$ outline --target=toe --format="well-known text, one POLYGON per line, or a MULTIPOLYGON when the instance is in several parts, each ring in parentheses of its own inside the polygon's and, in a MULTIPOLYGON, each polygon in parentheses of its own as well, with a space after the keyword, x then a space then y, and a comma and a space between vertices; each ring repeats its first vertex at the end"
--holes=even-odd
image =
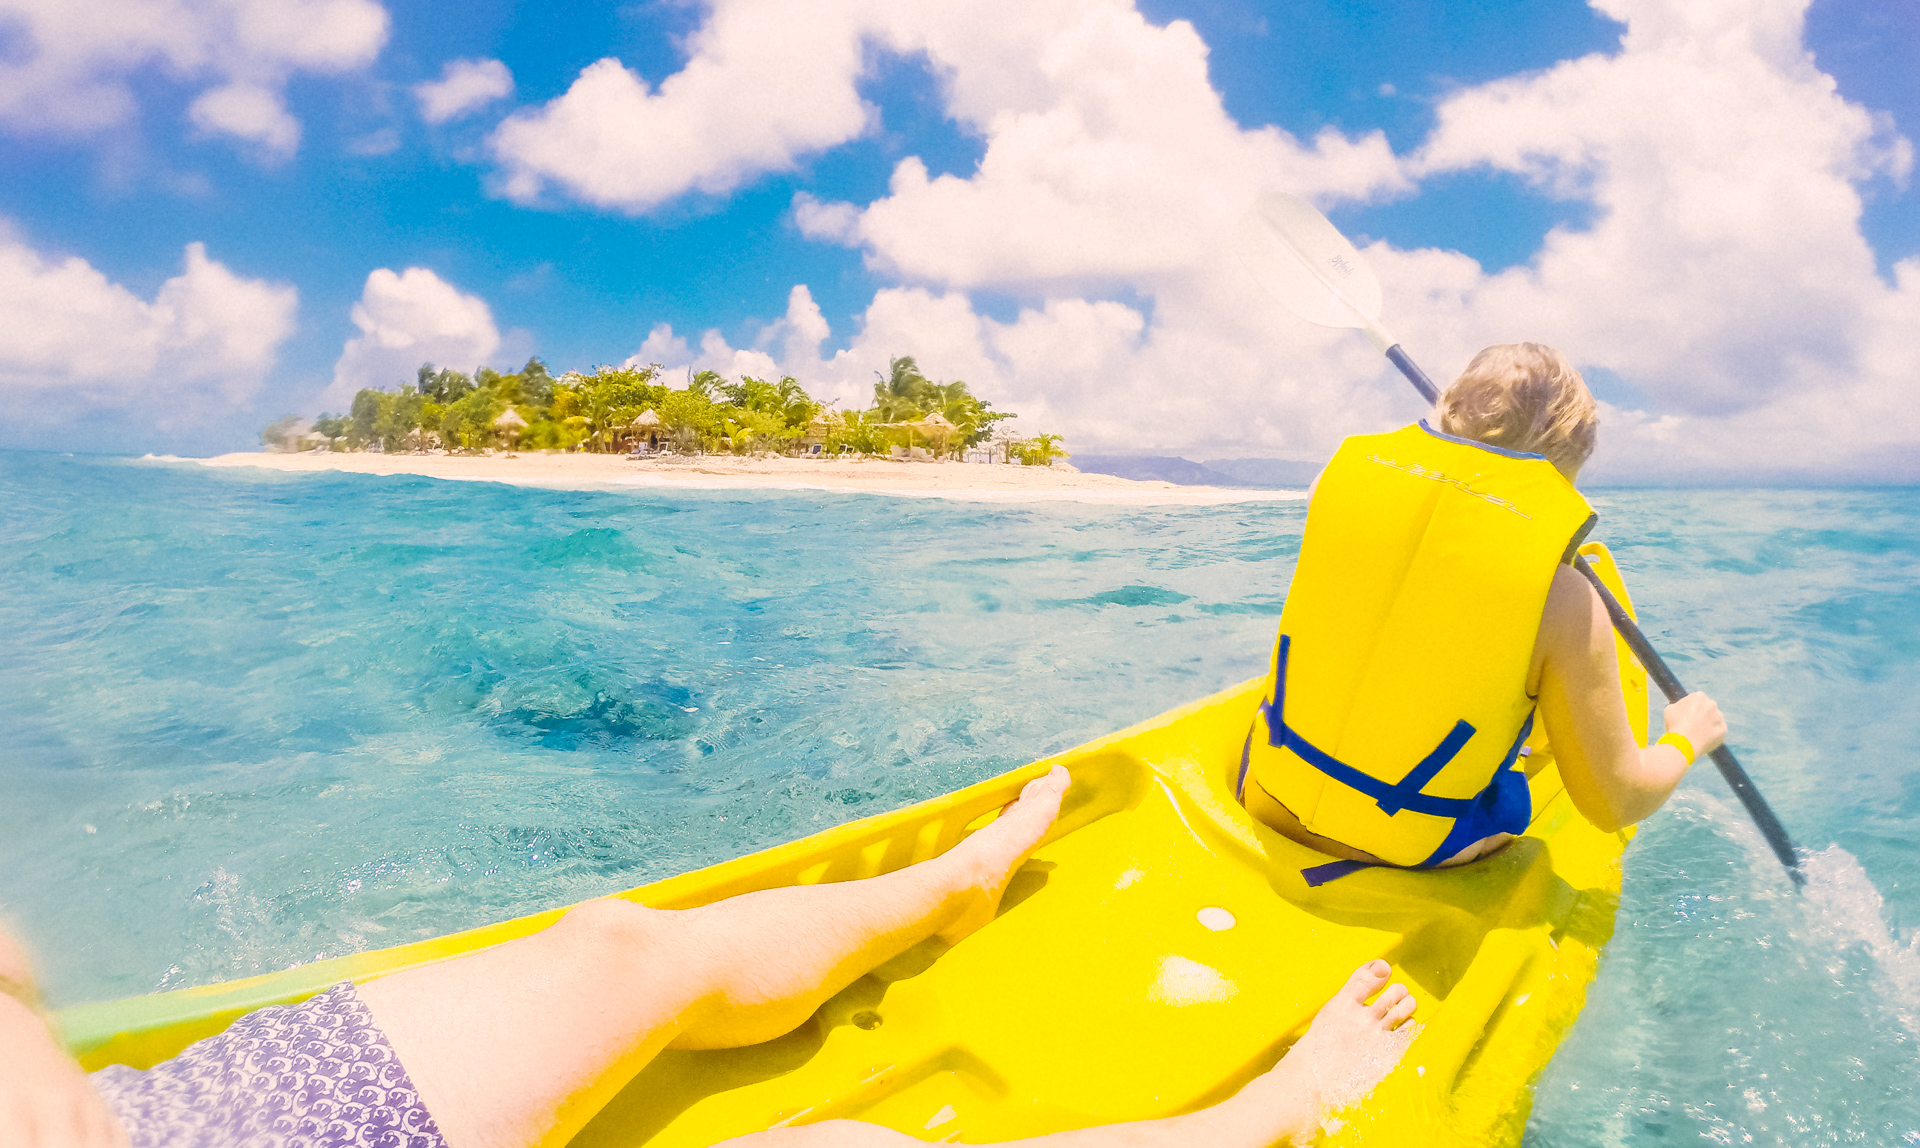
POLYGON ((1418 1001, 1410 994, 1405 994, 1388 1010, 1382 1020, 1383 1026, 1389 1030, 1397 1028, 1414 1013, 1418 1001))
POLYGON ((1394 983, 1383 989, 1370 1007, 1375 1017, 1385 1017, 1393 1007, 1409 995, 1404 984, 1394 983))
POLYGON ((1383 960, 1375 959, 1363 965, 1351 975, 1341 994, 1357 1004, 1362 1004, 1377 991, 1390 975, 1390 966, 1383 960))
POLYGON ((1047 774, 1029 781, 1022 789, 1021 795, 1022 799, 1038 792, 1049 792, 1063 795, 1070 784, 1070 775, 1064 766, 1056 765, 1047 774))

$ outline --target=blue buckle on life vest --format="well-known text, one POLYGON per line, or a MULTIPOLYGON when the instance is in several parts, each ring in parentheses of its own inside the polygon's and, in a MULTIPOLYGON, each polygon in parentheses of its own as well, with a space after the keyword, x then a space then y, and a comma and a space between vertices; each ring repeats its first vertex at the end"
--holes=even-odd
MULTIPOLYGON (((1389 817, 1403 810, 1453 819, 1455 823, 1433 855, 1413 868, 1431 867, 1481 838, 1502 832, 1520 834, 1531 820, 1531 802, 1525 778, 1511 769, 1532 731, 1534 716, 1530 711, 1517 736, 1486 787, 1472 798, 1444 798, 1420 792, 1465 746, 1477 731, 1470 723, 1459 719, 1438 745, 1397 782, 1390 783, 1338 760, 1303 737, 1283 720, 1290 637, 1282 633, 1277 643, 1274 667, 1274 698, 1260 707, 1268 722, 1270 746, 1288 749, 1322 773, 1373 799, 1389 817)), ((1236 794, 1244 803, 1244 788, 1250 763, 1251 730, 1236 785, 1236 794)), ((1327 881, 1343 876, 1368 863, 1352 862, 1320 868, 1341 870, 1324 875, 1327 881)))

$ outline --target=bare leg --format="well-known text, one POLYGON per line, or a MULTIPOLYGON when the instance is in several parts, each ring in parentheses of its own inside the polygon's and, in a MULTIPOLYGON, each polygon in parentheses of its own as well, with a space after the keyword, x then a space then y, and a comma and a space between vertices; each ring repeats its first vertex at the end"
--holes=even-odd
POLYGON ((1070 779, 1061 768, 1030 784, 1002 816, 938 858, 869 880, 766 890, 686 911, 652 910, 617 898, 583 904, 543 932, 470 955, 368 982, 359 989, 452 1148, 498 1148, 534 1144, 556 1129, 577 1130, 664 1047, 725 1048, 772 1039, 803 1022, 824 1000, 872 968, 929 937, 956 941, 991 920, 1007 883, 1052 823, 1070 779))
MULTIPOLYGON (((1377 960, 1357 970, 1317 1015, 1308 1032, 1274 1068, 1219 1105, 1187 1115, 1062 1132, 1001 1144, 1053 1148, 1266 1148, 1277 1143, 1310 1144, 1324 1116, 1363 1099, 1398 1061, 1413 1037, 1412 1026, 1401 1027, 1414 1010, 1416 1002, 1399 983, 1387 987, 1388 965, 1377 960)), ((735 1138, 715 1148, 896 1148, 922 1143, 912 1137, 874 1125, 851 1121, 831 1121, 735 1138)))

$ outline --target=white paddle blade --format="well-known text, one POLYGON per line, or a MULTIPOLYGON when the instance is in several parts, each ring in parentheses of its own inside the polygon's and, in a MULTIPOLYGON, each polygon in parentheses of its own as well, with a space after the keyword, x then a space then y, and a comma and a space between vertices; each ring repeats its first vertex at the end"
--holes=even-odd
POLYGON ((1384 349, 1388 344, 1377 320, 1383 299, 1380 285, 1350 242, 1316 209, 1301 198, 1285 193, 1270 193, 1262 196, 1242 219, 1237 227, 1236 248, 1243 265, 1266 290, 1296 315, 1320 326, 1364 329, 1384 349))

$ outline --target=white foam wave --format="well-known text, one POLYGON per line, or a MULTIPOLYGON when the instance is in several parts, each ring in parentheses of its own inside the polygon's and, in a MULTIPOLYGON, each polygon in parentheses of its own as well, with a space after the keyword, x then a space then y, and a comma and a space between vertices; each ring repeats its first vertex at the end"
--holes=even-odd
POLYGON ((1863 948, 1872 961, 1886 1009, 1911 1033, 1920 1037, 1920 935, 1898 937, 1887 922, 1883 896, 1872 883, 1858 859, 1837 844, 1822 850, 1805 854, 1802 866, 1808 880, 1804 893, 1807 916, 1815 934, 1842 950, 1863 948))
POLYGON ((1886 1009, 1909 1033, 1920 1037, 1920 931, 1899 935, 1888 925, 1885 900, 1855 856, 1838 845, 1802 853, 1801 867, 1807 883, 1796 900, 1772 849, 1738 803, 1696 790, 1675 796, 1673 811, 1712 826, 1714 830, 1739 843, 1758 882, 1753 892, 1757 900, 1770 900, 1785 906, 1797 903, 1804 922, 1804 940, 1825 950, 1835 966, 1864 950, 1886 1009))

